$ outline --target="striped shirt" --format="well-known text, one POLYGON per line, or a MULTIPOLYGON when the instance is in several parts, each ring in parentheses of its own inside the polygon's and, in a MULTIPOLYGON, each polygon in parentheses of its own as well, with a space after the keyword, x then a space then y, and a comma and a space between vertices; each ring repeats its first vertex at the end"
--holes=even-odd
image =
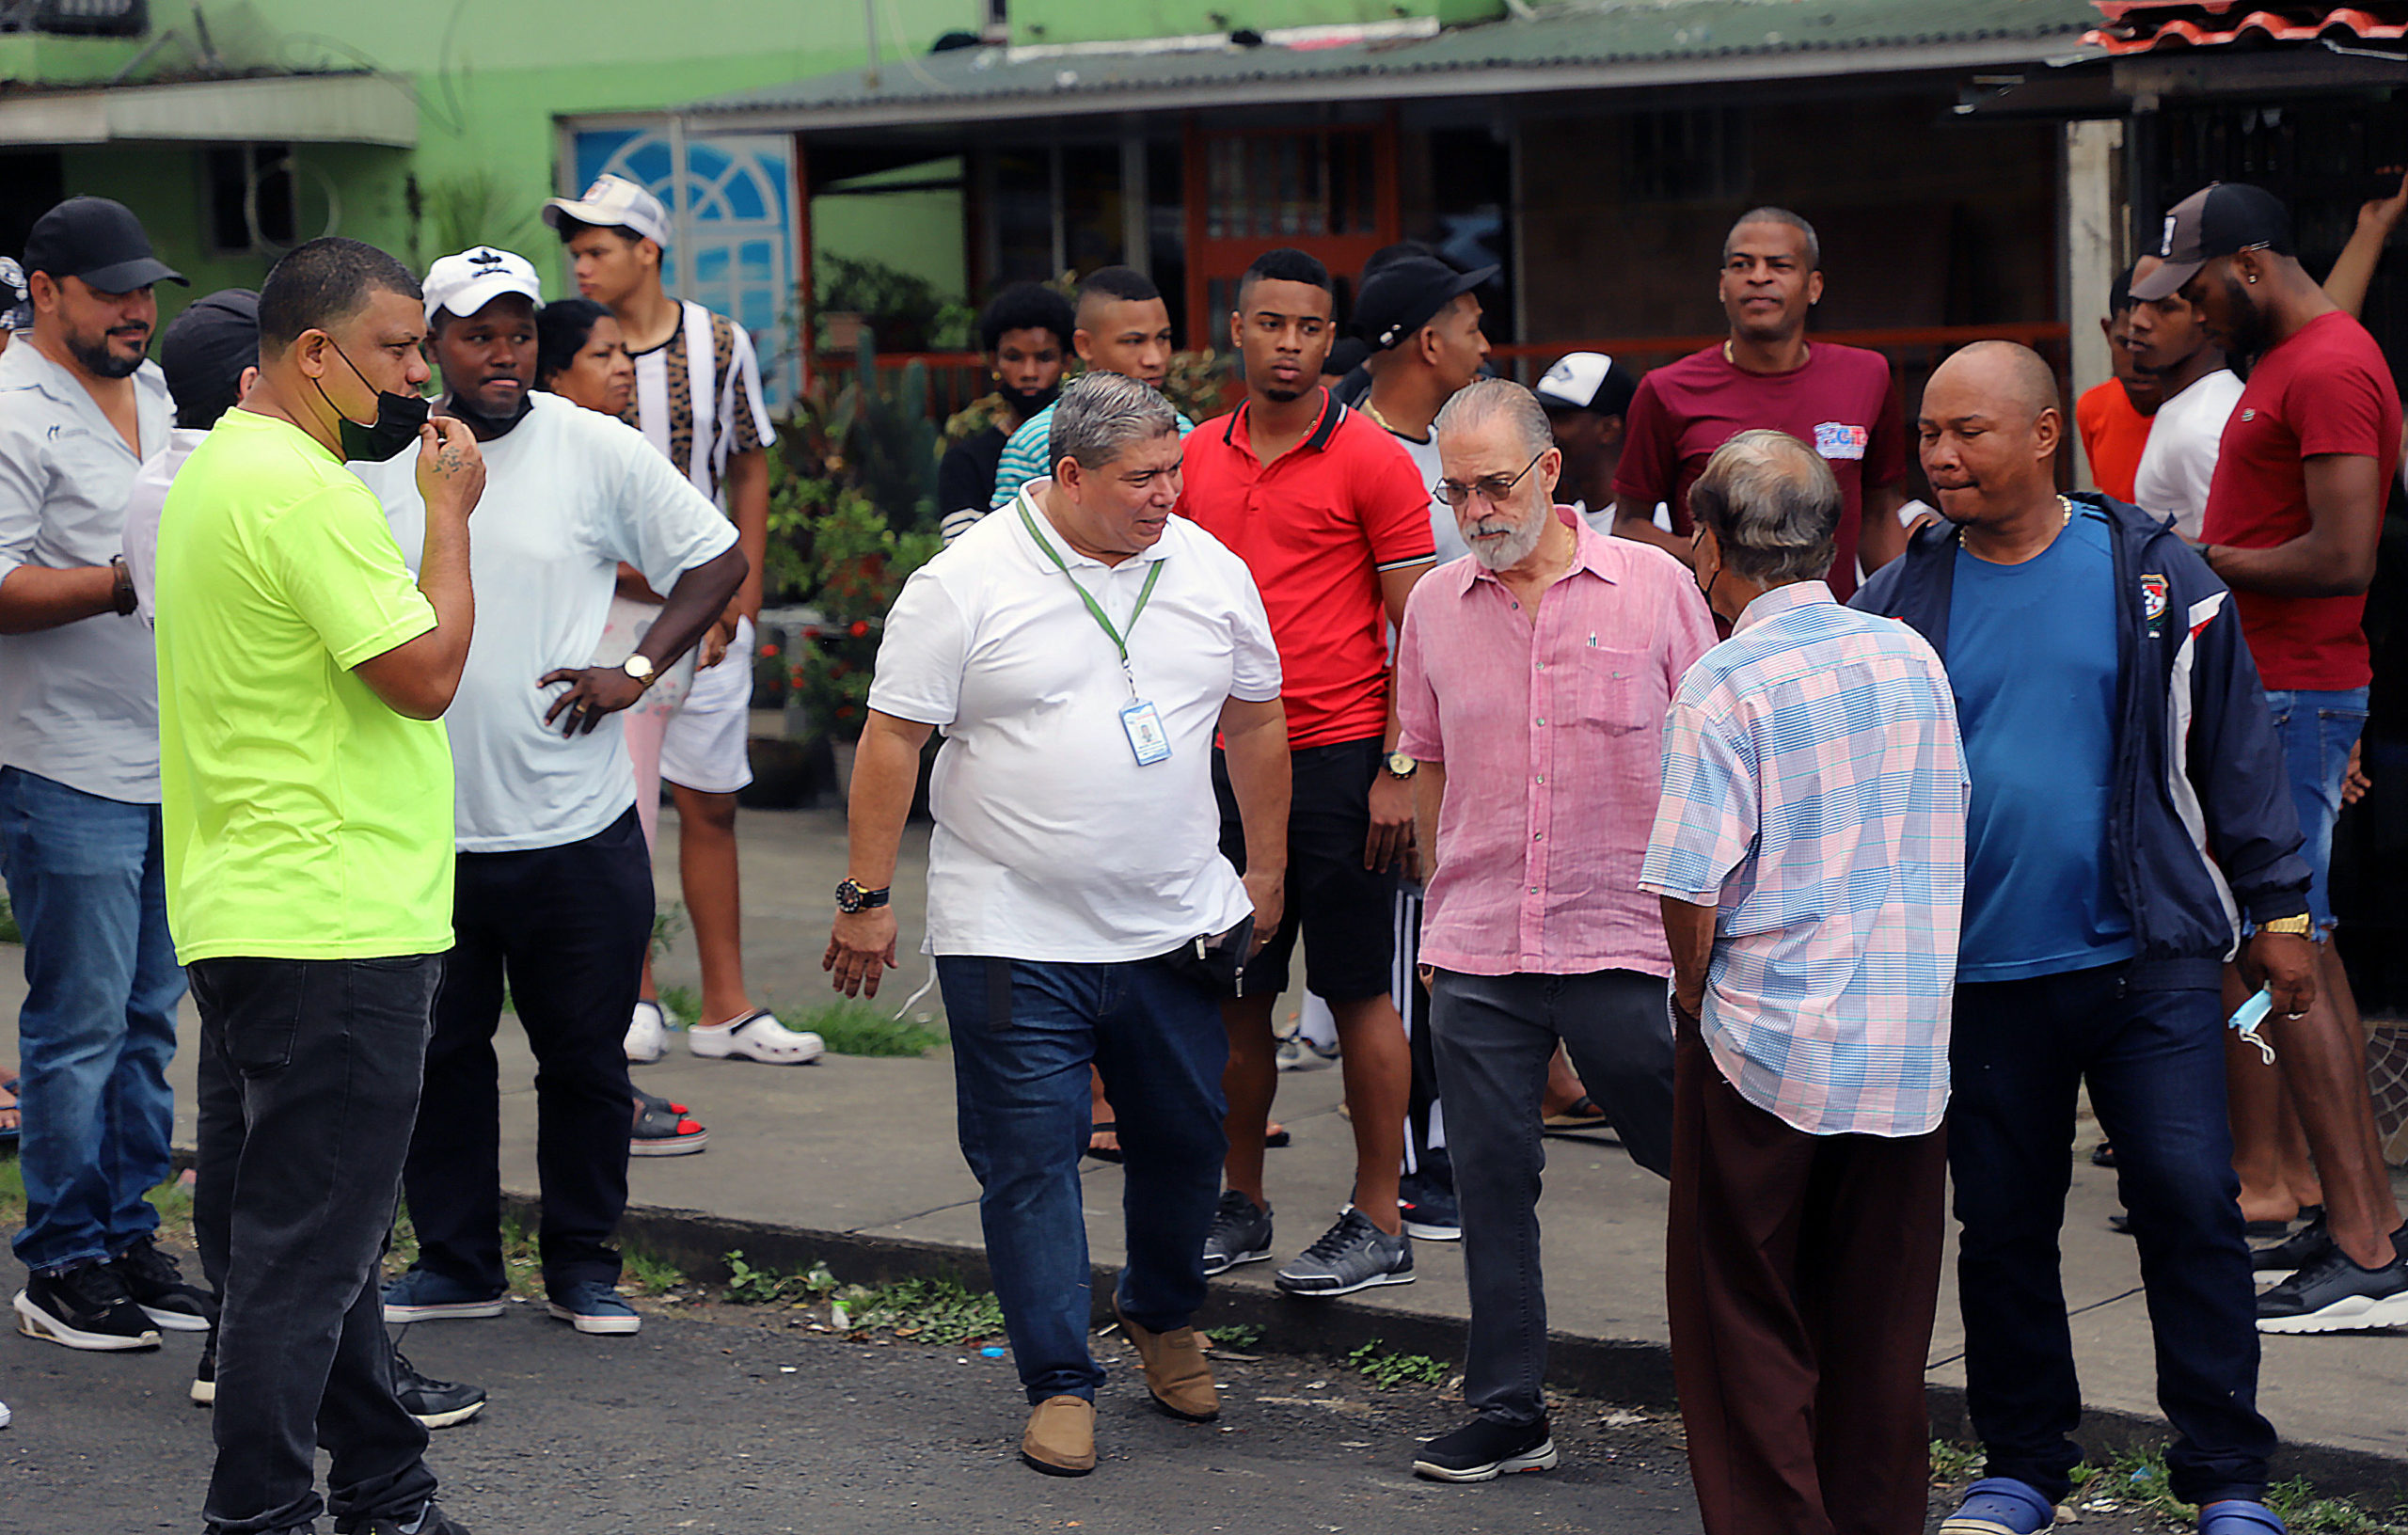
POLYGON ((1731 638, 1704 655, 1682 681, 1665 727, 1661 799, 1640 883, 1648 892, 1719 909, 1701 1024, 1717 1068, 1744 1098, 1806 1133, 1923 1134, 1939 1125, 1948 1099, 1948 1035, 1958 940, 1968 785, 1951 692, 1940 658, 1906 625, 1840 608, 1823 582, 1777 587, 1749 605, 1731 638))
MULTIPOLYGON (((1049 404, 1020 426, 1007 440, 999 460, 989 511, 1008 506, 1027 482, 1052 475, 1054 465, 1048 462, 1052 414, 1055 406, 1049 404)), ((1194 430, 1194 423, 1181 413, 1175 412, 1182 438, 1194 430)), ((945 534, 948 544, 976 520, 971 517, 945 534)))

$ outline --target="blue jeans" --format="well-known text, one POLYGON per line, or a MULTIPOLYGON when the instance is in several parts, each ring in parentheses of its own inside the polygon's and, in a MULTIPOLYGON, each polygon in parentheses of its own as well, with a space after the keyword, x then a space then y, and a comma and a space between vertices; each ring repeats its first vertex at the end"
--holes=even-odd
POLYGON ((2119 1191, 2131 1218, 2154 1338, 2159 1403, 2179 1437, 2166 1454, 2174 1495, 2192 1503, 2260 1496, 2276 1436, 2255 1406, 2259 1353, 2255 1300, 2227 1129, 2220 996, 2213 989, 2132 990, 2119 964, 2011 982, 1961 984, 1956 992, 1947 1146, 1959 1223, 1959 1295, 1965 1328, 1968 1409, 1993 1476, 2022 1480, 2054 1501, 2068 1494, 2082 1405, 2060 1271, 2059 1235, 2071 1172, 2077 1088, 2086 1080, 2101 1129, 2115 1147, 2119 1191))
POLYGON ((53 1271, 115 1257, 157 1229, 158 1216, 144 1195, 169 1176, 172 1096, 166 1071, 176 1047, 176 1008, 186 986, 166 929, 160 807, 110 800, 16 768, 0 768, 0 869, 24 938, 27 996, 20 1016, 22 1127, 21 1167, 27 1198, 26 1226, 13 1239, 16 1256, 29 1270, 53 1271))
POLYGON ((1156 1332, 1186 1326, 1207 1294, 1201 1256, 1217 1203, 1223 1157, 1227 1038, 1216 1000, 1153 961, 1101 964, 941 956, 936 962, 953 1038, 960 1148, 981 1185, 980 1213, 992 1280, 1023 1387, 1031 1403, 1062 1394, 1092 1399, 1104 1375, 1086 1346, 1092 1303, 1080 1173, 1090 1120, 1089 1066, 1098 1068, 1122 1125, 1126 1265, 1117 1283, 1117 1303, 1131 1321, 1156 1332))
POLYGON ((2368 688, 2335 691, 2268 690, 2265 696, 2284 754, 2288 779, 2304 838, 2302 852, 2313 874, 2306 896, 2319 935, 2329 933, 2336 924, 2329 890, 2333 830, 2341 807, 2341 794, 2350 753, 2368 719, 2368 688))

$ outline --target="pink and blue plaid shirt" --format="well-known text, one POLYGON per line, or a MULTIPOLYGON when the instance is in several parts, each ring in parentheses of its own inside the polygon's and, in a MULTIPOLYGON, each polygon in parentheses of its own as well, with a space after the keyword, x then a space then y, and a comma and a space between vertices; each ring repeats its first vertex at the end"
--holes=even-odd
POLYGON ((1717 1068, 1745 1099, 1808 1134, 1920 1135, 1939 1126, 1947 1102, 1949 1026, 1958 942, 1968 784, 1952 696, 1941 660, 1906 625, 1839 607, 1826 584, 1810 580, 1767 591, 1741 614, 1734 635, 1697 661, 1676 694, 1663 733, 1662 796, 1640 882, 1646 891, 1719 910, 1701 1024, 1717 1068))
POLYGON ((1556 510, 1576 535, 1576 563, 1529 614, 1495 576, 1465 555, 1430 573, 1415 588, 1401 634, 1397 688, 1403 753, 1443 764, 1446 776, 1419 951, 1421 961, 1464 974, 1578 974, 1617 968, 1667 976, 1672 969, 1657 905, 1637 887, 1659 789, 1661 721, 1685 672, 1715 643, 1711 616, 1687 566, 1651 545, 1598 534, 1562 507, 1556 510))

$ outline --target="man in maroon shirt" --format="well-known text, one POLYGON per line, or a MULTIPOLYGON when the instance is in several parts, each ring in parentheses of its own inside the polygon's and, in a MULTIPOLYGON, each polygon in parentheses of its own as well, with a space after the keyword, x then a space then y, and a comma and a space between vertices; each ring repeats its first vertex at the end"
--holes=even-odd
POLYGON ((2320 965, 2316 1002, 2303 1014, 2278 1014, 2266 1024, 2324 1190, 2327 1215, 2258 1258, 2256 1267, 2290 1274, 2258 1298, 2261 1332, 2353 1331, 2408 1319, 2408 1233, 2390 1188, 2367 1082, 2362 1030, 2340 962, 2330 942, 2334 921, 2327 887, 2332 834, 2351 748, 2365 719, 2371 672, 2362 621, 2389 484, 2399 466, 2402 408, 2387 365, 2367 330, 2331 300, 2295 259, 2289 213, 2269 192, 2241 183, 2214 183, 2187 198, 2166 215, 2160 266, 2131 286, 2142 303, 2180 293, 2226 353, 2258 357, 2225 431, 2204 515, 2200 554, 2229 587, 2277 725, 2313 878, 2308 895, 2320 965))
POLYGON ((1732 325, 1729 340, 1644 375, 1627 415, 1625 442, 1614 481, 1616 534, 1655 543, 1687 560, 1691 540, 1687 493, 1716 450, 1742 430, 1778 428, 1812 445, 1834 471, 1845 501, 1830 584, 1842 602, 1854 591, 1859 562, 1868 573, 1903 552, 1907 539, 1896 516, 1906 465, 1899 399, 1886 359, 1871 351, 1806 340, 1807 312, 1823 293, 1819 242, 1806 220, 1784 209, 1765 207, 1744 214, 1725 241, 1718 292, 1732 325), (1668 504, 1672 527, 1669 533, 1654 525, 1656 505, 1668 504))

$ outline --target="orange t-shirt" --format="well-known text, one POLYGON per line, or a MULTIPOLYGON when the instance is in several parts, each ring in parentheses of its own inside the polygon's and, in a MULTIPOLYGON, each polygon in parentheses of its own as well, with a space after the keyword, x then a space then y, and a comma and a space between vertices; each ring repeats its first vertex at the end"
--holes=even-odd
POLYGON ((2153 419, 2133 407, 2120 382, 2112 378, 2083 392, 2075 403, 2077 425, 2095 484, 2109 496, 2129 502, 2134 498, 2136 475, 2153 419))

